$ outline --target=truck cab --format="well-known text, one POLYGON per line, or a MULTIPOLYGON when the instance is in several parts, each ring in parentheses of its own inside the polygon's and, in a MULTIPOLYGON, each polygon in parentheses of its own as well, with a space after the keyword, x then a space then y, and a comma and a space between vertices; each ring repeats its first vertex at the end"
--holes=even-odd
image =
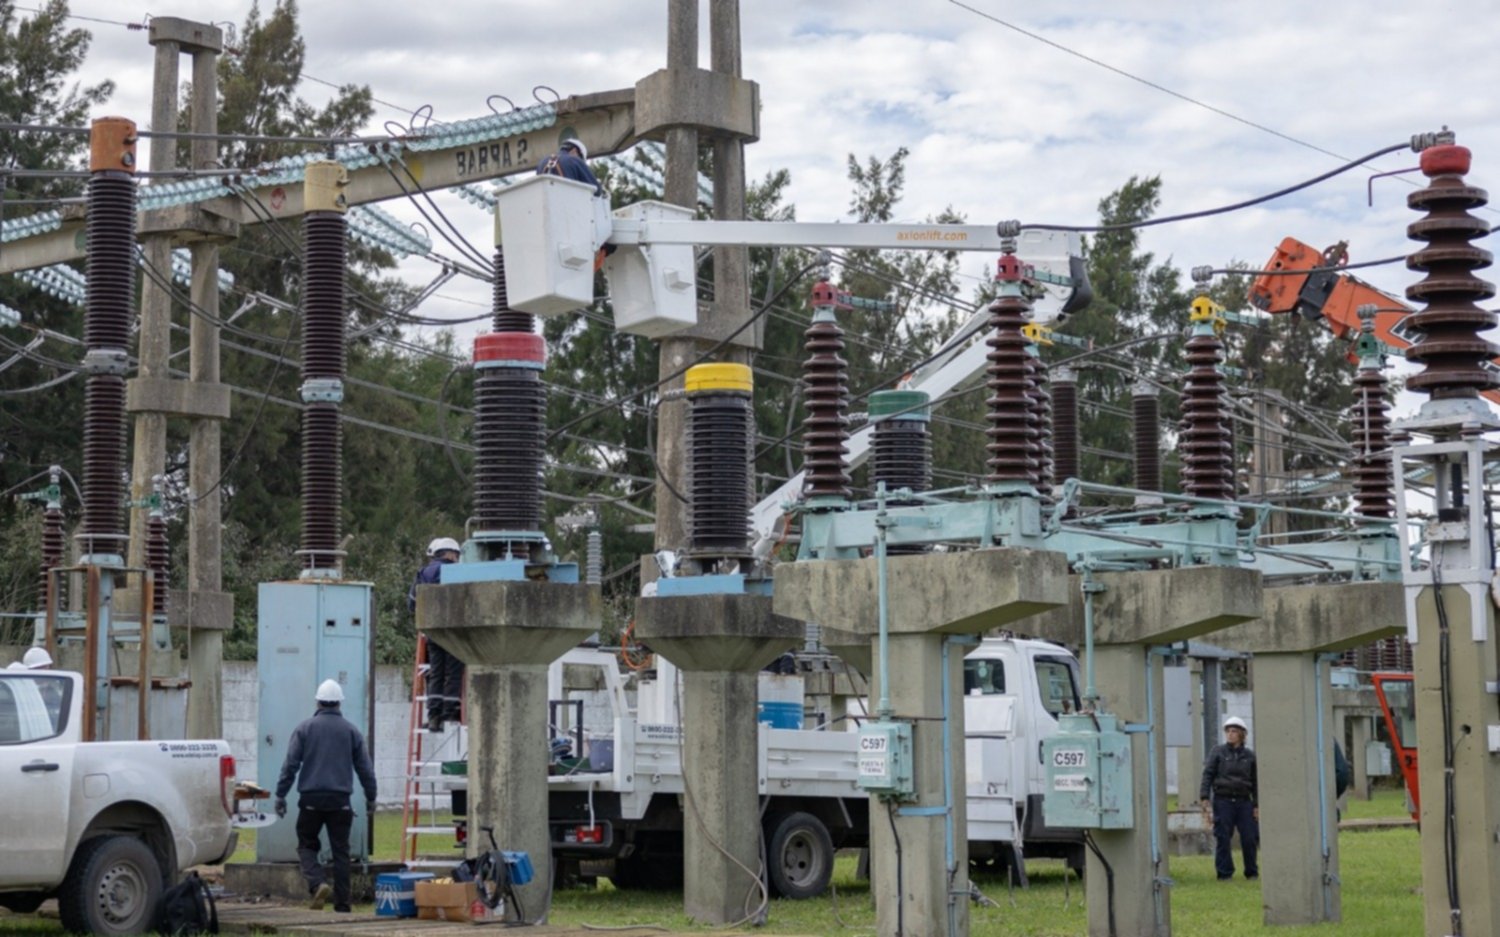
POLYGON ((982 866, 1013 869, 1017 878, 1024 879, 1024 858, 1050 857, 1064 859, 1080 871, 1083 863, 1082 831, 1047 827, 1041 807, 1046 775, 1041 756, 1042 741, 1057 732, 1059 715, 1079 711, 1080 687, 1077 658, 1065 648, 1047 641, 997 637, 984 639, 964 660, 964 712, 966 733, 968 836, 971 861, 982 866))

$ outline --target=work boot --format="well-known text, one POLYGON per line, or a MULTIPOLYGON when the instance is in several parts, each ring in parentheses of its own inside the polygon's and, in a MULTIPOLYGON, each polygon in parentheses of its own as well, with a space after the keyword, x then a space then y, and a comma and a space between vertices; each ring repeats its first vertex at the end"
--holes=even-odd
POLYGON ((325 882, 317 886, 313 892, 310 904, 310 909, 319 911, 322 910, 327 902, 333 896, 333 889, 331 885, 325 882))
POLYGON ((352 913, 351 905, 346 904, 336 904, 333 909, 335 913, 344 913, 342 914, 352 913))
POLYGON ((443 714, 439 711, 434 710, 429 714, 427 722, 427 727, 430 732, 435 733, 441 733, 444 729, 444 721, 443 714))

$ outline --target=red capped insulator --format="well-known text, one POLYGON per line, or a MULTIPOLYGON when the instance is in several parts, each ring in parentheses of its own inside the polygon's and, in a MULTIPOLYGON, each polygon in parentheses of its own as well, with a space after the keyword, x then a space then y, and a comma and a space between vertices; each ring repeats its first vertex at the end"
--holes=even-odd
POLYGON ((527 332, 496 332, 479 335, 475 340, 473 360, 477 366, 487 362, 529 362, 541 367, 546 363, 545 341, 541 335, 527 332))
POLYGON ((811 305, 815 307, 820 306, 838 306, 838 294, 835 288, 826 280, 821 280, 813 286, 811 292, 811 305))
POLYGON ((1024 275, 1024 266, 1014 254, 1003 254, 997 264, 997 281, 1013 282, 1021 280, 1024 275))
POLYGON ((1422 172, 1429 177, 1452 174, 1457 175, 1467 174, 1470 170, 1472 155, 1468 148, 1452 144, 1429 147, 1421 153, 1419 164, 1422 172))

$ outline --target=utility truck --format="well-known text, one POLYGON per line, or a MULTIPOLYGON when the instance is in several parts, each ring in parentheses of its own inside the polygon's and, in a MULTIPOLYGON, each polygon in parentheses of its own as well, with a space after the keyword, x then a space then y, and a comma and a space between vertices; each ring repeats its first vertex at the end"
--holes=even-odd
MULTIPOLYGON (((618 887, 669 888, 682 884, 683 831, 700 796, 684 787, 677 669, 658 656, 653 669, 630 672, 613 651, 582 647, 570 651, 550 668, 553 733, 573 736, 575 759, 560 760, 549 780, 553 853, 565 871, 613 863, 607 873, 618 887)), ((964 672, 968 837, 971 862, 1025 879, 1023 858, 1056 857, 1081 870, 1083 860, 1081 831, 1049 829, 1042 820, 1041 800, 1045 778, 1040 756, 1042 740, 1056 732, 1058 715, 1079 708, 1077 659, 1063 647, 1045 641, 988 637, 966 656, 964 672)), ((798 730, 759 722, 757 771, 769 888, 782 897, 805 898, 823 893, 830 879, 836 850, 869 845, 869 797, 857 786, 859 724, 865 717, 869 702, 858 694, 844 701, 847 716, 798 730)), ((462 821, 467 802, 465 784, 453 777, 454 813, 462 821)), ((762 680, 762 707, 770 691, 801 677, 762 680)), ((862 676, 853 674, 857 689, 866 690, 862 676)))
POLYGON ((82 741, 84 680, 81 674, 60 671, 0 670, 0 871, 0 905, 19 913, 31 913, 48 897, 57 897, 63 928, 69 932, 117 935, 146 933, 154 928, 162 888, 191 866, 221 862, 235 849, 237 837, 232 821, 235 764, 226 741, 82 741))

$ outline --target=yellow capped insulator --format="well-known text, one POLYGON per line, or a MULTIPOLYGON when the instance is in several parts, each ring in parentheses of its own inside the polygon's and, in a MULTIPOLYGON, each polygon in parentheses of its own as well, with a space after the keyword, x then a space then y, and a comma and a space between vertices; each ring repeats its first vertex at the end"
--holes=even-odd
POLYGON ((753 393, 753 380, 751 368, 746 365, 731 363, 708 363, 692 367, 685 373, 685 389, 688 394, 707 392, 732 392, 753 393))
POLYGON ((304 187, 304 212, 346 212, 348 207, 347 199, 343 190, 348 184, 347 170, 341 163, 334 161, 316 161, 305 166, 304 187))
POLYGON ((1225 308, 1205 295, 1200 295, 1192 301, 1190 309, 1190 323, 1210 323, 1217 334, 1222 334, 1226 327, 1225 308))

